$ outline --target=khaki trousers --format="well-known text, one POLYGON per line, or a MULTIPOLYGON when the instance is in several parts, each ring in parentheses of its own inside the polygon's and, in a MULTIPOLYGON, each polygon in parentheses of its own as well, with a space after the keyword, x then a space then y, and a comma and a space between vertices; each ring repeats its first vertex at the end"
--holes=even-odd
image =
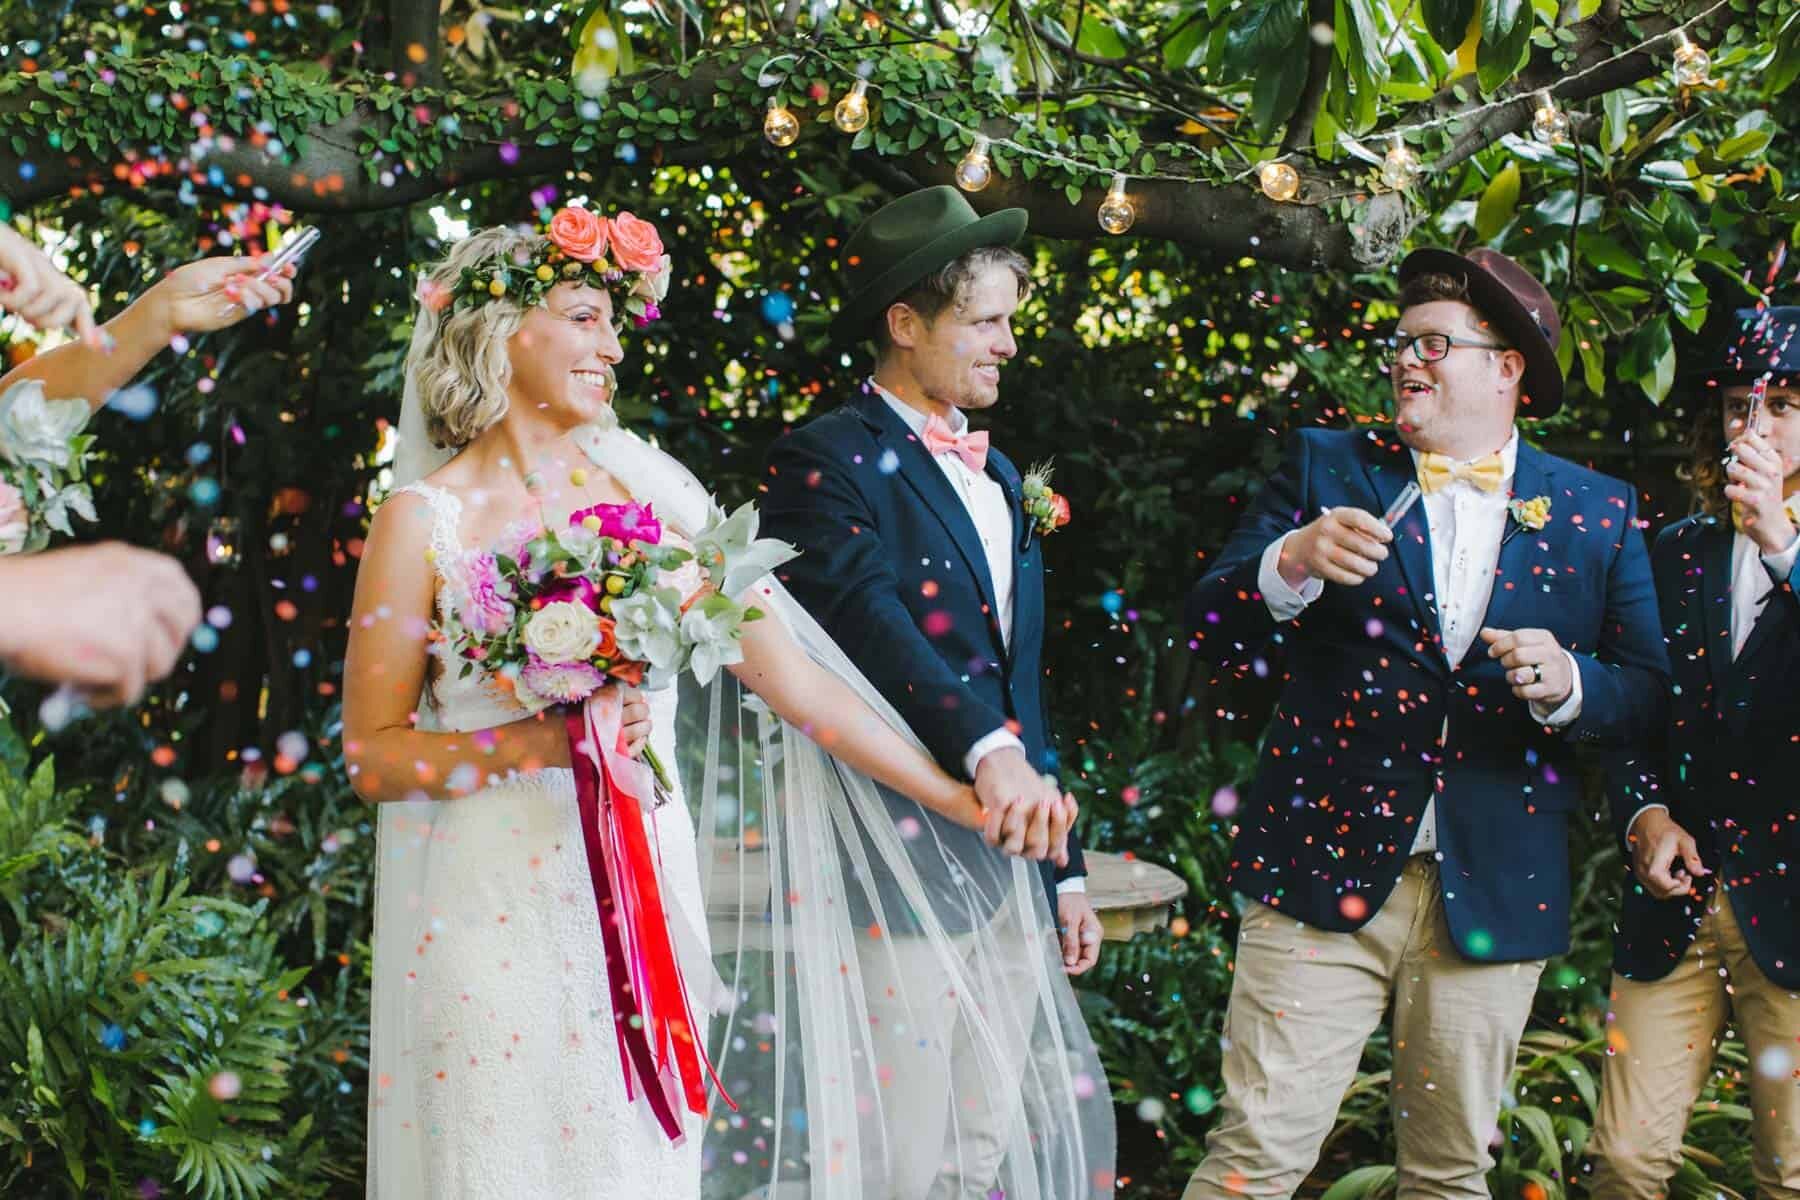
POLYGON ((1183 1200, 1290 1196, 1312 1170, 1367 1041, 1391 1005, 1394 1063, 1391 1097, 1398 1140, 1398 1196, 1488 1198, 1485 1180, 1500 1105, 1544 962, 1481 964, 1464 960, 1455 949, 1445 915, 1436 863, 1420 855, 1408 860, 1396 890, 1369 923, 1353 934, 1315 930, 1261 904, 1251 903, 1240 925, 1234 983, 1226 1019, 1220 1119, 1208 1136, 1208 1154, 1186 1189, 1183 1200))
POLYGON ((1729 1023, 1734 1022, 1747 1045, 1750 1064, 1749 1103, 1752 1110, 1753 1174, 1763 1198, 1800 1199, 1800 995, 1771 983, 1751 958, 1722 884, 1715 888, 1693 943, 1668 977, 1648 983, 1613 976, 1608 1053, 1603 1072, 1601 1097, 1591 1149, 1596 1164, 1590 1193, 1598 1200, 1649 1200, 1664 1197, 1681 1161, 1681 1150, 1688 1121, 1729 1023))
POLYGON ((981 1013, 990 1037, 976 1040, 938 959, 924 939, 898 936, 857 939, 857 954, 869 1010, 870 1034, 879 1067, 884 1145, 865 1132, 863 1158, 866 1200, 987 1200, 1014 1140, 1031 1035, 1038 1016, 1034 959, 1047 953, 1045 945, 1029 944, 1013 896, 984 930, 950 938, 959 956, 984 995, 1003 997, 1011 1008, 981 1013))

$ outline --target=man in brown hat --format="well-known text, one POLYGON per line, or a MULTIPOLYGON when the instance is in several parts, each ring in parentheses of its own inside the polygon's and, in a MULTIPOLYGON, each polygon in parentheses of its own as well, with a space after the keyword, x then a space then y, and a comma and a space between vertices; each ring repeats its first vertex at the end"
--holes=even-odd
POLYGON ((1311 1170, 1368 1037, 1392 1009, 1393 1096, 1401 1196, 1485 1197, 1496 1118, 1544 960, 1568 947, 1569 867, 1565 825, 1580 800, 1572 743, 1627 744, 1648 732, 1669 672, 1632 488, 1522 443, 1515 421, 1551 415, 1562 403, 1556 310, 1541 284, 1508 257, 1483 249, 1466 256, 1421 249, 1401 265, 1400 315, 1390 357, 1395 423, 1390 431, 1303 430, 1187 604, 1191 647, 1229 672, 1250 671, 1279 644, 1285 682, 1253 785, 1237 815, 1231 882, 1244 901, 1224 1044, 1225 1097, 1186 1199, 1291 1195, 1311 1170))
MULTIPOLYGON (((1069 1074, 1067 1065, 1027 1069, 1028 1039, 1055 1048, 1063 1037, 1087 1044, 1065 983, 1048 991, 1034 977, 1048 948, 1070 976, 1086 972, 1098 958, 1102 930, 1088 898, 1073 799, 1056 795, 1042 654, 1045 614, 1040 522, 1026 510, 1026 488, 1018 470, 967 418, 998 403, 1001 372, 1017 351, 1011 319, 1030 288, 1027 261, 1014 249, 1027 221, 1020 208, 978 216, 957 189, 935 186, 898 198, 866 220, 841 254, 848 295, 832 326, 835 341, 876 345, 874 373, 850 401, 782 438, 769 451, 762 528, 802 551, 779 576, 945 768, 970 778, 990 817, 985 832, 956 827, 899 796, 888 796, 889 816, 908 836, 908 853, 928 884, 926 902, 968 970, 997 981, 1017 1011, 970 1015, 950 989, 915 898, 880 880, 857 957, 870 1001, 870 1037, 886 1082, 888 1160, 876 1198, 985 1197, 996 1187, 1010 1195, 1060 1196, 1093 1187, 1094 1162, 1110 1163, 1110 1113, 1097 1113, 1098 1128, 1070 1138, 1089 1166, 1068 1186, 1051 1181, 1076 1175, 1023 1162, 1046 1148, 1028 1149, 1012 1123, 1020 1111, 1045 1106, 1044 1077, 1069 1074), (1020 898, 1005 850, 1041 861, 1042 893, 1020 898), (918 1054, 923 1044, 949 1044, 954 1078, 941 1078, 918 1054), (940 1018, 907 1007, 909 996, 934 994, 940 1018), (1044 947, 1033 932, 1054 929, 1060 944, 1044 947)), ((1103 1080, 1089 1080, 1085 1095, 1104 1093, 1103 1080)))

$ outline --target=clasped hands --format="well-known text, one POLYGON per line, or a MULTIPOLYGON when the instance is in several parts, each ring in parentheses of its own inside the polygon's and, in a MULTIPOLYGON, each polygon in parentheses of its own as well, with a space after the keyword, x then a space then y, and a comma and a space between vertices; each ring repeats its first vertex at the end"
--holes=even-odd
MULTIPOLYGON (((1354 507, 1332 508, 1290 536, 1280 552, 1278 569, 1284 580, 1297 589, 1311 578, 1350 587, 1358 586, 1373 576, 1388 556, 1394 533, 1378 516, 1354 507)), ((1488 657, 1499 660, 1514 695, 1523 700, 1554 708, 1566 701, 1573 692, 1574 676, 1568 655, 1549 631, 1537 628, 1506 630, 1484 627, 1478 633, 1488 647, 1488 657)))
POLYGON ((1067 839, 1080 809, 1072 795, 1060 793, 1053 779, 1034 770, 1022 750, 1011 747, 988 752, 979 762, 973 790, 982 808, 984 841, 1006 853, 1037 861, 1048 860, 1065 867, 1069 858, 1067 839))

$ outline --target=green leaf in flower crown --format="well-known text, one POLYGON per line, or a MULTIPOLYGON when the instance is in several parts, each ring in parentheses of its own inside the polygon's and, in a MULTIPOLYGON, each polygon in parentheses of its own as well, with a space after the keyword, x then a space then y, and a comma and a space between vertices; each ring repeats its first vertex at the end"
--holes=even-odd
POLYGON ((758 539, 759 516, 753 502, 747 502, 726 518, 715 516, 694 540, 694 555, 716 590, 727 597, 734 597, 756 581, 799 554, 793 547, 774 539, 758 539))

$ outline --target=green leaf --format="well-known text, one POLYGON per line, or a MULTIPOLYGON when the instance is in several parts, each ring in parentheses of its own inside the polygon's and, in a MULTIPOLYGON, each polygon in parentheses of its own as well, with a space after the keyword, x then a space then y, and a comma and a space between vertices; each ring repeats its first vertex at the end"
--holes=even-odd
POLYGON ((1601 148, 1608 154, 1616 153, 1623 147, 1629 134, 1628 113, 1624 90, 1614 90, 1603 94, 1603 119, 1600 140, 1601 148))
POLYGON ((1065 186, 1064 191, 1065 195, 1072 206, 1077 206, 1081 204, 1083 193, 1079 185, 1071 183, 1065 186))
POLYGON ((1180 71, 1198 65, 1198 60, 1203 60, 1206 47, 1213 30, 1211 23, 1202 15, 1196 14, 1164 45, 1163 53, 1166 69, 1180 71))
POLYGON ((1529 56, 1531 35, 1536 19, 1534 10, 1527 0, 1481 0, 1481 36, 1477 51, 1477 79, 1484 94, 1493 94, 1522 67, 1529 56))
POLYGON ((1477 205, 1475 221, 1476 232, 1483 241, 1492 241, 1515 215, 1520 197, 1521 175, 1516 161, 1509 160, 1506 166, 1494 176, 1484 191, 1477 205))
POLYGON ((1664 198, 1669 213, 1662 226, 1664 234, 1675 248, 1690 255, 1696 251, 1700 243, 1701 231, 1692 207, 1681 197, 1672 193, 1665 193, 1664 198))
POLYGON ((1256 78, 1252 94, 1252 118, 1258 137, 1267 140, 1288 121, 1297 107, 1304 88, 1309 68, 1307 56, 1302 53, 1291 53, 1277 63, 1263 68, 1256 78))
POLYGON ((1587 264, 1633 280, 1644 280, 1647 276, 1641 257, 1607 234, 1582 229, 1577 238, 1578 256, 1587 264))
POLYGON ((1364 1200, 1387 1191, 1395 1181, 1396 1169, 1386 1163, 1356 1168, 1339 1178, 1321 1195, 1320 1200, 1364 1200))
POLYGON ((1478 0, 1422 0, 1422 9, 1427 29, 1435 42, 1447 52, 1454 54, 1466 37, 1470 25, 1476 14, 1478 0))
POLYGON ((1759 154, 1770 144, 1772 137, 1768 130, 1752 129, 1729 138, 1719 144, 1714 153, 1718 160, 1726 164, 1736 163, 1759 154))
POLYGON ((1235 12, 1227 33, 1225 48, 1225 64, 1239 77, 1258 77, 1267 70, 1280 68, 1295 50, 1300 50, 1301 73, 1304 77, 1307 56, 1303 51, 1305 32, 1305 0, 1255 0, 1235 12))
POLYGON ((1111 24, 1099 14, 1089 9, 1083 12, 1080 27, 1075 39, 1077 49, 1083 53, 1106 58, 1121 59, 1128 57, 1129 51, 1125 42, 1111 24))

